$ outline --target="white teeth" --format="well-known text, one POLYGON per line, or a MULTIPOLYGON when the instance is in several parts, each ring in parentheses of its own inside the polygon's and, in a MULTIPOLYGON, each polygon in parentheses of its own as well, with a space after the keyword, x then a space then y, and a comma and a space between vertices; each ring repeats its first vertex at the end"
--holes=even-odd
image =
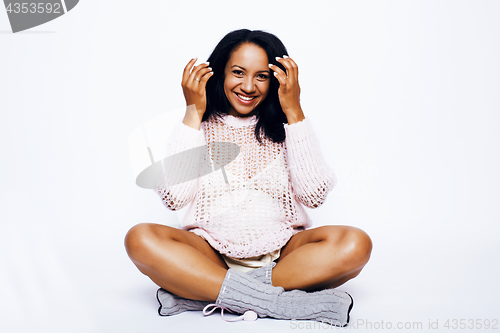
POLYGON ((237 94, 238 97, 242 99, 242 100, 249 101, 255 98, 256 97, 246 97, 239 94, 237 94))

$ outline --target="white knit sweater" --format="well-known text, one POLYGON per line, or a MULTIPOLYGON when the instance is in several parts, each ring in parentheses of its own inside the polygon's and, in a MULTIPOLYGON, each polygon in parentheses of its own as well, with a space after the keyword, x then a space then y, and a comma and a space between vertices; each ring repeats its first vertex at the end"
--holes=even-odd
POLYGON ((285 124, 286 140, 280 144, 264 138, 262 146, 256 139, 254 132, 257 120, 255 116, 242 118, 228 115, 222 120, 212 117, 201 124, 201 130, 196 130, 179 122, 167 145, 167 154, 170 155, 208 144, 209 161, 201 161, 202 158, 194 159, 183 166, 182 171, 191 174, 202 168, 202 162, 213 164, 214 159, 221 158, 213 155, 210 147, 212 142, 234 142, 240 147, 240 152, 234 161, 224 167, 229 184, 225 182, 222 170, 220 169, 192 180, 171 186, 164 184, 157 191, 166 207, 172 210, 178 210, 191 203, 180 226, 206 239, 210 245, 221 253, 234 258, 247 258, 269 253, 283 247, 293 235, 311 226, 311 222, 302 205, 312 208, 320 206, 336 182, 336 177, 332 169, 325 163, 320 150, 319 143, 307 118, 300 122, 291 125, 285 124))

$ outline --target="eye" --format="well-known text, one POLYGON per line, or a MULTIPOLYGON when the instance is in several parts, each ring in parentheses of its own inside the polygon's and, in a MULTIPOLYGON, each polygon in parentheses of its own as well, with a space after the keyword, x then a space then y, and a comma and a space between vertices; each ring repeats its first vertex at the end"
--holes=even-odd
POLYGON ((261 73, 262 74, 258 74, 257 76, 259 80, 265 80, 269 79, 269 75, 261 73))
POLYGON ((232 71, 235 75, 239 76, 243 75, 243 71, 239 70, 234 70, 232 71))

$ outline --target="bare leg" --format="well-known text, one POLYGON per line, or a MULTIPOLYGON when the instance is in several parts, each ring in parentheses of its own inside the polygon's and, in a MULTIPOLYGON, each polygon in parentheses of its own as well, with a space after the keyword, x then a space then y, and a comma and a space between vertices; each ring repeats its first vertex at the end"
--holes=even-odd
POLYGON ((336 287, 357 276, 369 259, 373 243, 365 232, 357 228, 345 226, 324 226, 303 231, 293 236, 287 244, 283 247, 277 264, 273 270, 272 281, 274 286, 282 286, 285 290, 298 289, 310 291, 336 287))
POLYGON ((135 226, 130 229, 125 238, 125 245, 128 255, 141 272, 151 278, 151 280, 164 289, 183 298, 206 301, 216 301, 228 268, 219 253, 212 248, 204 239, 190 232, 162 225, 149 223, 143 223, 135 226))

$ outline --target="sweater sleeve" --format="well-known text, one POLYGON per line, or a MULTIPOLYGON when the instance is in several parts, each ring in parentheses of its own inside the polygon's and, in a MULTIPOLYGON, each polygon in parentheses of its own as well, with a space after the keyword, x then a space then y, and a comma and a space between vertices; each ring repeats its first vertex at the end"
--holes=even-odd
POLYGON ((202 153, 208 151, 205 147, 205 139, 202 130, 197 130, 190 127, 181 122, 175 128, 166 145, 166 158, 162 161, 163 175, 161 180, 156 190, 164 205, 169 209, 174 211, 182 208, 194 199, 198 186, 199 178, 204 167, 207 168, 206 159, 207 155, 202 153))
POLYGON ((291 125, 285 124, 286 139, 287 161, 290 173, 292 188, 295 198, 307 207, 312 208, 318 208, 324 201, 328 193, 335 185, 337 181, 335 173, 326 163, 323 157, 320 149, 319 142, 308 119, 305 119, 291 125))

